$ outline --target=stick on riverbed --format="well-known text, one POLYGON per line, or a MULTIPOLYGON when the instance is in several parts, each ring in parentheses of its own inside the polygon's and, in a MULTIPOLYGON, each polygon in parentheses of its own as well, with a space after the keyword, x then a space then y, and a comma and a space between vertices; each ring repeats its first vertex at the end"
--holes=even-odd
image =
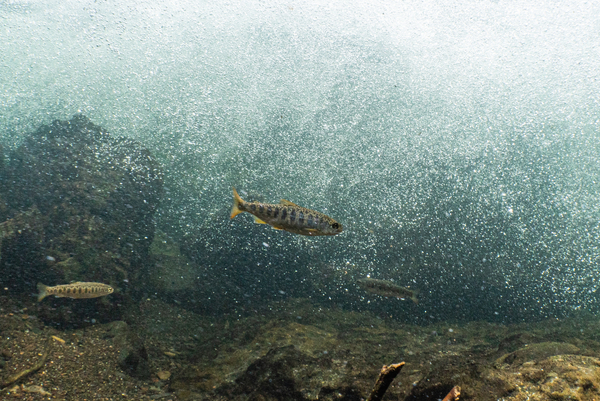
POLYGON ((0 383, 0 389, 3 389, 18 381, 24 377, 29 375, 33 373, 42 368, 45 364, 48 358, 51 346, 51 340, 49 339, 46 346, 43 354, 40 360, 35 365, 28 369, 26 369, 11 376, 5 381, 0 383))
POLYGON ((395 378, 399 373, 406 362, 402 362, 397 364, 393 364, 389 366, 384 365, 381 370, 380 374, 372 391, 367 400, 368 401, 380 401, 387 390, 389 386, 395 378))

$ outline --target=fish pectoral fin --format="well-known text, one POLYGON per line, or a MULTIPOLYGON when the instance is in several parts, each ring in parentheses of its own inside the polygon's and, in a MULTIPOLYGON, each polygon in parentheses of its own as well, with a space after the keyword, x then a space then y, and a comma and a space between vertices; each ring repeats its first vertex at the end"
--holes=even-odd
POLYGON ((278 230, 283 230, 283 228, 279 227, 272 226, 273 229, 278 230))
POLYGON ((259 218, 255 216, 254 217, 254 222, 257 224, 268 224, 259 218))
POLYGON ((284 199, 281 199, 280 202, 280 204, 290 206, 294 206, 299 207, 298 205, 294 204, 294 203, 284 199))

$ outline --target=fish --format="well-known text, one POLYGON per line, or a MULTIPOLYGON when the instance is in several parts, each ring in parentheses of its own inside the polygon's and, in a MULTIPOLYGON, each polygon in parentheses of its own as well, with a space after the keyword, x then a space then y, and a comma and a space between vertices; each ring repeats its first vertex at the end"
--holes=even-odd
POLYGON ((57 297, 82 298, 94 298, 108 295, 114 292, 114 288, 109 285, 95 282, 76 282, 71 284, 59 285, 51 287, 40 283, 36 284, 39 292, 38 301, 39 302, 44 299, 46 296, 53 295, 57 297))
POLYGON ((25 386, 21 383, 21 391, 29 393, 37 393, 42 395, 43 396, 50 396, 53 394, 49 392, 44 390, 42 386, 37 385, 25 386))
POLYGON ((239 214, 243 212, 247 212, 253 215, 256 223, 271 225, 274 229, 286 231, 297 234, 311 236, 336 235, 342 232, 343 228, 341 224, 325 214, 299 206, 282 198, 279 204, 270 204, 258 202, 247 202, 241 199, 235 188, 233 188, 233 205, 230 218, 232 219, 239 214))
POLYGON ((56 341, 60 343, 61 344, 65 344, 66 342, 65 340, 59 337, 52 335, 51 338, 56 341))
POLYGON ((399 286, 389 281, 369 278, 363 278, 358 280, 357 281, 358 285, 364 290, 371 293, 387 297, 394 297, 402 299, 411 299, 414 303, 418 305, 418 291, 399 286))

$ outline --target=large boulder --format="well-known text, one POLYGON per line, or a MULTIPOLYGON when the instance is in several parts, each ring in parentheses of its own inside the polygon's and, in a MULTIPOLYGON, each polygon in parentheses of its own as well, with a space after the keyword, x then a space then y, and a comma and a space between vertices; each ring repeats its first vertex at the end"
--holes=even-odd
MULTIPOLYGON (((162 176, 157 161, 140 142, 111 135, 82 115, 76 115, 69 121, 56 121, 27 136, 22 143, 10 156, 0 172, 0 223, 13 228, 4 230, 0 252, 0 282, 17 296, 31 296, 35 291, 37 280, 49 285, 79 281, 96 281, 113 285, 118 291, 110 297, 113 301, 124 297, 134 298, 148 267, 148 256, 154 233, 153 215, 158 205, 162 192, 162 176)), ((45 302, 66 306, 72 314, 71 305, 104 309, 108 316, 115 313, 112 307, 90 300, 78 300, 74 302, 53 299, 45 302)), ((76 321, 78 316, 69 318, 76 321)))

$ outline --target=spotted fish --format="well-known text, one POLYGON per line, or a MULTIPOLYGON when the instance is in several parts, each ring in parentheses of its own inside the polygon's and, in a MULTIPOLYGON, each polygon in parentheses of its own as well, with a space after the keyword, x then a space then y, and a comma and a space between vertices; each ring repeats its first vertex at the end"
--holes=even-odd
POLYGON ((108 295, 114 292, 113 287, 102 283, 90 282, 75 282, 75 283, 50 287, 40 283, 36 284, 39 291, 38 302, 39 302, 47 296, 52 295, 58 297, 81 298, 94 298, 108 295))
POLYGON ((299 206, 289 201, 282 199, 279 204, 271 204, 256 202, 247 202, 243 201, 237 192, 233 187, 233 194, 234 200, 231 215, 231 219, 243 212, 251 213, 254 217, 256 223, 263 224, 270 224, 274 229, 283 230, 297 234, 310 236, 331 235, 339 234, 342 230, 342 225, 326 215, 322 213, 299 206))

